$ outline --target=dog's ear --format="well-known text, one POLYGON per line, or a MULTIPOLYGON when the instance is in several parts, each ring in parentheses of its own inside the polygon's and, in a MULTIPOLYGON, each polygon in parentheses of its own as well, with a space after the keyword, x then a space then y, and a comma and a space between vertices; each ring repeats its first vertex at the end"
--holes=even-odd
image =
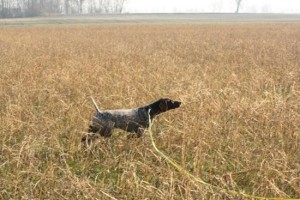
POLYGON ((166 112, 168 109, 167 100, 165 99, 161 99, 159 105, 159 109, 160 107, 161 112, 166 112))

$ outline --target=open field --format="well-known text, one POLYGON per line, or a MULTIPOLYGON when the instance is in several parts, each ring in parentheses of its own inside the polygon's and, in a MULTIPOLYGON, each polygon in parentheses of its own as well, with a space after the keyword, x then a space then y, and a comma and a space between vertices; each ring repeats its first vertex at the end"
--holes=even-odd
POLYGON ((216 13, 204 14, 187 14, 183 13, 181 14, 126 14, 112 15, 108 14, 100 15, 93 15, 71 16, 54 16, 44 17, 28 18, 6 19, 0 19, 0 27, 19 26, 53 25, 78 24, 118 24, 122 23, 129 24, 155 24, 160 23, 162 24, 177 23, 200 24, 215 23, 275 23, 273 22, 280 23, 293 22, 300 23, 300 14, 231 14, 227 13, 221 14, 216 13))
POLYGON ((87 150, 82 149, 80 141, 86 130, 94 110, 89 97, 93 95, 101 109, 130 108, 146 104, 161 97, 168 97, 183 101, 182 107, 163 114, 154 121, 153 131, 157 146, 178 163, 194 175, 216 186, 265 197, 281 197, 300 198, 300 23, 269 24, 182 24, 148 25, 142 24, 31 27, 0 29, 0 199, 188 199, 238 199, 238 197, 194 182, 174 168, 156 153, 151 144, 148 132, 140 139, 127 139, 124 131, 114 130, 112 138, 101 138, 87 150))

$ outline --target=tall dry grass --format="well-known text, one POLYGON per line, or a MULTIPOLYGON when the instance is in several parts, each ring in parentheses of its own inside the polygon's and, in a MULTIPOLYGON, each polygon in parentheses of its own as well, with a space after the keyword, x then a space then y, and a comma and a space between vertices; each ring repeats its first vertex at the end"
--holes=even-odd
POLYGON ((220 25, 109 25, 54 27, 32 27, 0 29, 0 199, 197 199, 243 199, 192 182, 189 178, 178 172, 154 151, 147 133, 143 138, 127 140, 124 131, 115 130, 112 137, 108 139, 101 138, 87 151, 81 149, 80 138, 84 135, 94 110, 88 96, 94 96, 102 109, 126 108, 140 106, 162 97, 180 99, 183 103, 181 108, 161 115, 155 120, 153 129, 158 147, 191 173, 216 186, 266 197, 285 197, 300 198, 300 32, 300 24, 226 24, 220 25))

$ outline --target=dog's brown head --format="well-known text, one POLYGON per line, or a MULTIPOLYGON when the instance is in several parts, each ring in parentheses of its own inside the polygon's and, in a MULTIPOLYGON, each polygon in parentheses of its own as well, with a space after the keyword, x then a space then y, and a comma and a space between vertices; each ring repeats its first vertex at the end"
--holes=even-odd
POLYGON ((170 99, 167 98, 163 98, 157 101, 159 101, 159 108, 161 112, 166 112, 166 111, 180 107, 181 102, 177 101, 174 101, 170 99))
POLYGON ((146 107, 148 109, 150 109, 150 117, 153 118, 157 115, 161 113, 165 112, 172 109, 176 109, 176 108, 180 107, 181 103, 180 101, 175 101, 168 98, 162 98, 154 102, 146 107))

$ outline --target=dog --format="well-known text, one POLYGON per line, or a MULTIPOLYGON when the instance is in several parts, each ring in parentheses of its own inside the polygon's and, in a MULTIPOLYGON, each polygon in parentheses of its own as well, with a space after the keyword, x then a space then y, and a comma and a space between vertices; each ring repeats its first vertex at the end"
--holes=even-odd
POLYGON ((130 133, 135 133, 137 137, 141 137, 143 134, 145 129, 149 127, 149 120, 153 121, 152 120, 158 115, 169 110, 175 109, 180 107, 181 103, 180 101, 175 101, 168 98, 162 98, 145 106, 140 107, 132 109, 126 109, 108 110, 100 111, 94 99, 92 98, 93 103, 95 107, 96 111, 92 119, 92 123, 89 127, 88 132, 93 134, 88 134, 82 138, 82 142, 85 143, 90 139, 95 137, 92 135, 97 133, 104 137, 110 137, 112 134, 112 129, 116 128, 124 130, 130 133))

